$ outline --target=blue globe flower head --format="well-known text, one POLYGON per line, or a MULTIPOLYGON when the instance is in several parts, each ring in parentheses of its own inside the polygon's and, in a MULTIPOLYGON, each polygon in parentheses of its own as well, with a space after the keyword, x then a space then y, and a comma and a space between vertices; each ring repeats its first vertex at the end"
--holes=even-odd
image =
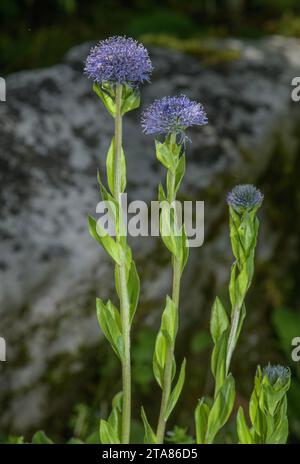
POLYGON ((145 134, 165 135, 174 134, 176 135, 181 134, 185 138, 184 132, 188 127, 207 124, 207 116, 202 104, 190 100, 187 96, 181 95, 180 96, 166 97, 156 100, 146 109, 142 115, 141 125, 145 134))
POLYGON ((282 384, 284 384, 288 382, 290 378, 291 375, 290 368, 279 365, 273 365, 269 364, 262 370, 263 377, 266 375, 271 385, 274 385, 278 380, 279 379, 282 384))
POLYGON ((99 42, 96 46, 92 48, 86 60, 84 71, 92 80, 100 85, 105 83, 114 84, 126 84, 132 87, 136 87, 145 81, 149 81, 151 73, 153 69, 151 61, 149 57, 148 52, 144 46, 133 39, 120 36, 115 36, 99 42))
POLYGON ((250 184, 241 184, 243 185, 238 185, 233 188, 232 191, 227 194, 227 201, 228 205, 232 207, 236 212, 241 213, 247 210, 251 210, 259 207, 262 203, 264 197, 262 193, 254 186, 250 184))

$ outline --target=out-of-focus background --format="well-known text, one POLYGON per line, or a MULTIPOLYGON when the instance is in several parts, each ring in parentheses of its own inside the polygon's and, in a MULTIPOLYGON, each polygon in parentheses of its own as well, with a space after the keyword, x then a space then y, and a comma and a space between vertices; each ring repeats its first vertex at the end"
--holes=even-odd
POLYGON ((16 71, 51 65, 57 63, 68 49, 74 45, 84 41, 95 40, 115 34, 125 34, 139 38, 147 33, 155 36, 166 35, 182 39, 212 36, 225 37, 236 35, 251 38, 260 38, 267 34, 279 34, 285 36, 300 37, 300 6, 298 0, 191 0, 185 3, 179 0, 159 1, 149 0, 113 1, 93 0, 87 2, 82 0, 1 0, 0 11, 0 21, 1 31, 0 38, 1 72, 5 74, 16 71))
MULTIPOLYGON (((237 183, 254 183, 264 192, 265 200, 260 212, 261 228, 259 237, 255 278, 247 299, 247 319, 231 366, 237 381, 237 404, 247 405, 257 364, 280 363, 291 366, 293 380, 289 398, 290 442, 300 442, 300 364, 291 360, 292 339, 300 334, 299 214, 300 210, 299 170, 300 136, 300 104, 291 99, 293 77, 300 76, 300 5, 298 0, 219 0, 162 1, 0 0, 0 76, 6 78, 6 101, 0 101, 0 334, 7 342, 7 363, 0 363, 0 436, 3 441, 22 435, 28 440, 35 430, 44 428, 52 439, 62 442, 73 436, 95 442, 99 417, 108 414, 112 396, 120 390, 120 366, 97 326, 95 311, 95 295, 114 298, 112 265, 87 232, 86 215, 94 212, 99 196, 96 180, 96 168, 104 170, 106 153, 112 133, 112 121, 91 89, 91 84, 82 73, 83 63, 91 45, 96 41, 114 34, 125 34, 141 40, 148 48, 155 67, 152 83, 142 89, 142 108, 155 98, 182 93, 202 102, 208 112, 209 126, 189 132, 193 142, 188 148, 188 168, 181 192, 181 199, 205 200, 205 244, 200 248, 191 249, 190 260, 184 275, 181 302, 181 327, 177 344, 177 360, 187 357, 188 367, 184 392, 169 423, 169 441, 188 443, 193 435, 193 413, 198 397, 211 394, 213 385, 209 365, 211 346, 209 331, 210 308, 217 293, 228 306, 227 287, 232 259, 228 231, 228 216, 225 200, 226 192, 237 183)), ((170 266, 168 254, 158 239, 139 238, 131 240, 142 282, 141 300, 133 330, 133 393, 134 441, 141 441, 140 405, 144 405, 152 425, 157 420, 159 391, 153 379, 151 364, 154 342, 166 293, 170 292, 170 266)), ((141 134, 139 110, 126 117, 124 143, 127 156, 129 198, 149 201, 156 198, 157 186, 163 175, 155 159, 152 139, 141 134)), ((219 440, 230 443, 236 441, 234 417, 219 440)))

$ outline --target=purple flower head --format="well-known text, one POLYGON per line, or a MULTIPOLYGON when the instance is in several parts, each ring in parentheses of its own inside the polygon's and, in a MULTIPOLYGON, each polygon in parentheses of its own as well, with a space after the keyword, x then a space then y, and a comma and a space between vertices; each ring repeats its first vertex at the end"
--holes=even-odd
POLYGON ((166 97, 154 101, 143 113, 141 122, 144 133, 149 134, 160 134, 167 135, 173 133, 183 135, 184 131, 189 127, 197 125, 203 125, 207 124, 207 115, 201 104, 194 101, 189 100, 189 98, 183 95, 172 97, 166 97))
POLYGON ((86 61, 84 70, 87 75, 98 84, 105 83, 112 83, 127 84, 133 87, 137 86, 145 81, 148 81, 153 68, 147 51, 144 46, 131 38, 116 36, 99 42, 96 46, 91 49, 86 61))
POLYGON ((233 188, 232 191, 227 194, 227 201, 228 205, 238 212, 243 212, 243 211, 252 209, 260 206, 262 202, 264 197, 262 193, 254 186, 250 184, 244 184, 242 185, 238 185, 233 188))
POLYGON ((263 376, 266 376, 271 384, 274 385, 280 378, 280 382, 284 384, 288 382, 290 378, 291 375, 290 368, 279 365, 272 365, 268 364, 263 370, 262 372, 263 376))

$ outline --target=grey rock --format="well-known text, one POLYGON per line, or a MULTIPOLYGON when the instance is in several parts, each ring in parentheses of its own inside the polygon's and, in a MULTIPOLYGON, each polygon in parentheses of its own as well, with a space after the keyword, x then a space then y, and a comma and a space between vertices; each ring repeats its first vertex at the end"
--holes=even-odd
MULTIPOLYGON (((7 362, 0 365, 0 429, 24 432, 41 425, 55 407, 55 399, 49 400, 51 390, 46 373, 53 364, 64 358, 71 360, 63 365, 67 372, 79 371, 85 373, 85 362, 81 350, 98 350, 101 336, 96 320, 94 300, 96 294, 105 299, 113 294, 113 270, 110 261, 88 234, 86 214, 94 214, 99 195, 96 179, 97 166, 104 172, 106 154, 113 131, 113 122, 91 90, 91 84, 82 73, 83 62, 91 44, 84 44, 70 50, 62 63, 47 69, 20 72, 7 78, 7 103, 0 103, 1 132, 0 147, 0 237, 0 333, 7 341, 7 362)), ((155 68, 152 83, 142 88, 142 108, 158 97, 183 93, 203 103, 208 113, 209 125, 189 132, 193 142, 188 147, 187 173, 181 191, 183 197, 205 201, 205 245, 201 248, 191 250, 189 264, 184 275, 181 307, 183 326, 195 323, 211 303, 211 296, 227 282, 231 256, 227 228, 225 192, 236 183, 247 182, 256 183, 267 170, 279 137, 287 150, 294 154, 298 148, 295 130, 299 124, 300 106, 291 101, 291 79, 300 72, 299 61, 300 41, 274 37, 257 42, 230 40, 216 44, 240 50, 241 57, 236 61, 211 67, 204 66, 196 58, 173 51, 153 47, 151 54, 155 68)), ((139 123, 140 110, 126 116, 124 126, 129 198, 150 201, 156 198, 157 185, 163 174, 155 159, 152 138, 142 135, 139 123)), ((163 250, 158 239, 140 238, 131 241, 140 272, 148 278, 142 282, 142 296, 137 319, 147 324, 157 324, 166 293, 170 291, 170 271, 168 261, 162 265, 155 257, 163 250)), ((266 219, 261 235, 268 238, 260 248, 259 259, 266 262, 271 259, 278 240, 275 230, 270 235, 266 219)), ((60 402, 70 394, 61 388, 60 402)))

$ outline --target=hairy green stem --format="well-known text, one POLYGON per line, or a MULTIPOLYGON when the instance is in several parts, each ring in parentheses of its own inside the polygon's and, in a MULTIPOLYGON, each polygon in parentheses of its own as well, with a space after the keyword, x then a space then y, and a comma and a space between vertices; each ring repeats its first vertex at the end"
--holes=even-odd
MULTIPOLYGON (((127 286, 126 269, 124 264, 116 266, 119 278, 120 296, 119 294, 122 330, 124 346, 124 354, 122 362, 123 405, 122 412, 122 436, 121 438, 122 444, 128 444, 130 440, 131 406, 131 371, 130 348, 130 310, 127 286)), ((120 208, 122 207, 120 195, 121 191, 121 161, 122 139, 122 117, 121 113, 122 93, 122 86, 117 83, 116 90, 116 105, 115 128, 115 149, 114 172, 114 195, 119 204, 120 208)), ((120 231, 118 231, 116 235, 116 240, 120 242, 120 231)))
MULTIPOLYGON (((158 444, 163 444, 164 440, 166 424, 166 418, 165 420, 166 411, 171 391, 172 379, 172 375, 174 351, 174 344, 168 347, 166 357, 166 361, 164 373, 161 404, 156 435, 158 444)), ((178 314, 180 290, 181 272, 181 264, 178 258, 172 256, 173 277, 172 294, 172 299, 175 305, 177 312, 177 324, 178 322, 178 314)), ((172 203, 175 199, 174 191, 175 181, 175 173, 171 173, 171 189, 169 201, 172 203)), ((176 210, 175 212, 175 220, 176 218, 176 210)))

